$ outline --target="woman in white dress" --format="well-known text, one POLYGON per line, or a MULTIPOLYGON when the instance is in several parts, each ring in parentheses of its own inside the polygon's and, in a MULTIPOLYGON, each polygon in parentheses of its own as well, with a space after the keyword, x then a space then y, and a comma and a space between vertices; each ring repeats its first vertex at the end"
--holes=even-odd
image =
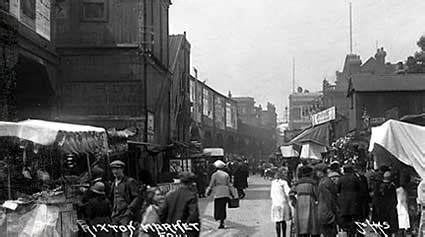
POLYGON ((286 167, 283 167, 279 169, 271 183, 271 193, 270 191, 272 203, 271 210, 271 217, 272 221, 276 223, 276 231, 277 237, 286 236, 286 221, 289 221, 291 218, 291 210, 289 204, 289 196, 288 196, 290 189, 288 183, 285 179, 288 171, 286 167))
POLYGON ((399 230, 403 231, 403 236, 405 236, 405 234, 406 230, 410 228, 410 223, 408 211, 407 196, 407 194, 405 189, 403 183, 396 188, 397 200, 397 210, 398 220, 399 230))

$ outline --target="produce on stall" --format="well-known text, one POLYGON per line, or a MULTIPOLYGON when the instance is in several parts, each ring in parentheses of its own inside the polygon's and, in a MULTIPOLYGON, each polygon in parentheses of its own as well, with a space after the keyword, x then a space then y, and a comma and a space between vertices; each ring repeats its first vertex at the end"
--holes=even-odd
POLYGON ((8 122, 0 122, 0 151, 2 155, 0 163, 0 183, 4 192, 1 198, 4 202, 0 220, 1 231, 9 236, 71 236, 76 234, 76 213, 74 205, 77 201, 72 188, 77 186, 90 177, 90 167, 93 160, 107 154, 108 145, 106 130, 102 128, 38 120, 27 120, 16 123, 8 122))

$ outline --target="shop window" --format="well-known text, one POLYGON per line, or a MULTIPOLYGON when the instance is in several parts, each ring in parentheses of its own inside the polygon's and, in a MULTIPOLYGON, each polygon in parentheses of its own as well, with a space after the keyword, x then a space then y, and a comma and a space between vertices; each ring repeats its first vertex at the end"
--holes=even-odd
POLYGON ((81 19, 82 21, 95 22, 104 22, 108 21, 108 0, 82 0, 81 9, 81 19))

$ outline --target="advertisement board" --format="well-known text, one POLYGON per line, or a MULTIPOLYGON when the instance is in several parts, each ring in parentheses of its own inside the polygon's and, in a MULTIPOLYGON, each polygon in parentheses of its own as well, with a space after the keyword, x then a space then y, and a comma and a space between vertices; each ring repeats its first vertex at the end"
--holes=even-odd
POLYGON ((315 114, 313 114, 311 118, 313 126, 325 123, 336 119, 336 108, 334 107, 330 107, 332 108, 327 109, 315 114))
POLYGON ((216 96, 215 101, 215 123, 217 128, 224 129, 225 127, 225 113, 224 100, 222 97, 218 96, 216 96))

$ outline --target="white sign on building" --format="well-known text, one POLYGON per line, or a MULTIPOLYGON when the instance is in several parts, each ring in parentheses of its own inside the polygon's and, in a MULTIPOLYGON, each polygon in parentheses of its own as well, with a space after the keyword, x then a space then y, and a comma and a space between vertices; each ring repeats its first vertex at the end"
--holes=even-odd
POLYGON ((335 106, 315 114, 313 114, 311 118, 313 126, 325 123, 336 119, 336 110, 335 106))

